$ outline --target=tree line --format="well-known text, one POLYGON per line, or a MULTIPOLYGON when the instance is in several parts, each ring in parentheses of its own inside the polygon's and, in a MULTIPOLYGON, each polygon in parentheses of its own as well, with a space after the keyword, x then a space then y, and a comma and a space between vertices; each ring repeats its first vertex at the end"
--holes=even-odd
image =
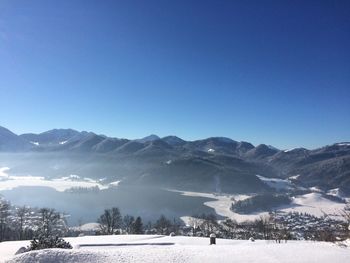
POLYGON ((63 236, 68 232, 68 227, 64 215, 51 208, 40 208, 40 209, 23 206, 17 207, 12 206, 10 202, 0 197, 0 242, 6 240, 17 240, 32 239, 37 236, 43 236, 47 237, 52 235, 63 236))
MULTIPOLYGON (((262 216, 256 220, 239 223, 231 219, 218 220, 215 214, 208 214, 194 215, 190 217, 186 225, 178 219, 170 219, 163 215, 153 222, 144 223, 141 216, 122 215, 118 207, 114 207, 104 210, 102 214, 96 219, 99 224, 99 229, 95 234, 102 235, 125 234, 153 234, 168 235, 172 233, 179 235, 202 236, 208 236, 212 233, 215 233, 217 237, 235 239, 248 239, 252 237, 258 239, 276 240, 301 239, 327 241, 333 241, 347 239, 350 235, 350 207, 349 205, 340 213, 343 217, 343 221, 333 219, 327 215, 321 218, 306 214, 296 213, 281 214, 273 212, 266 216, 262 216)), ((65 215, 51 208, 30 208, 25 206, 19 207, 12 206, 8 201, 0 198, 0 241, 31 239, 40 237, 42 238, 72 236, 80 234, 70 231, 66 223, 65 215)))
POLYGON ((169 235, 172 232, 178 232, 180 227, 181 223, 175 219, 172 221, 163 215, 161 215, 154 223, 148 222, 145 226, 140 216, 135 217, 127 214, 123 217, 118 207, 114 207, 109 209, 105 209, 103 213, 97 220, 99 224, 99 230, 97 234, 105 235, 122 234, 144 234, 145 232, 153 234, 169 235))

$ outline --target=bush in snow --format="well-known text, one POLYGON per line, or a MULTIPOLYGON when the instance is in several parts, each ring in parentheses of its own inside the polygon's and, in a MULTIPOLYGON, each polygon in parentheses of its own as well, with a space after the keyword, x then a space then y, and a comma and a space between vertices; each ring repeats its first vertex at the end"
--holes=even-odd
POLYGON ((27 246, 27 251, 44 249, 51 248, 57 248, 68 249, 72 249, 72 247, 70 243, 62 239, 57 236, 51 236, 47 237, 43 235, 42 235, 38 237, 40 238, 34 238, 31 242, 30 246, 28 248, 27 246))

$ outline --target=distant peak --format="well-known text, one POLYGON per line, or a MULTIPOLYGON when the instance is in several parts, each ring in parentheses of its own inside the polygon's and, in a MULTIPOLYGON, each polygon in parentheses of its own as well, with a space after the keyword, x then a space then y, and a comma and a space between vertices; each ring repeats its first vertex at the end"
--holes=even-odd
POLYGON ((280 149, 277 148, 271 145, 267 145, 267 147, 271 148, 270 149, 279 151, 280 149))
POLYGON ((234 141, 234 140, 231 139, 227 137, 212 137, 208 138, 211 139, 226 143, 230 143, 234 141))
POLYGON ((307 149, 300 147, 295 147, 297 148, 293 148, 282 151, 285 153, 289 153, 303 151, 307 150, 307 149))
POLYGON ((154 134, 152 134, 150 135, 140 139, 135 140, 135 141, 143 143, 147 142, 151 142, 157 140, 161 139, 160 138, 160 137, 154 134))
POLYGON ((3 132, 14 134, 13 132, 6 128, 2 126, 0 126, 0 131, 3 132))
POLYGON ((40 135, 57 134, 55 135, 70 134, 78 134, 79 132, 75 130, 71 129, 67 129, 59 128, 61 129, 54 128, 56 129, 53 129, 40 133, 40 135))
POLYGON ((161 139, 170 145, 177 146, 182 145, 186 143, 187 142, 182 139, 176 136, 172 135, 164 137, 161 139))

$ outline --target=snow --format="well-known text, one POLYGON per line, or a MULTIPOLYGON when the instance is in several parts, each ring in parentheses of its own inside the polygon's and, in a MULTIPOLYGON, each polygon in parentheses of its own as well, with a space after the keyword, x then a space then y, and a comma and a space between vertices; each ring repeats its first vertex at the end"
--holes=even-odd
POLYGON ((297 175, 288 177, 288 179, 293 180, 297 180, 300 176, 300 174, 297 175))
POLYGON ((165 164, 170 165, 172 162, 172 160, 169 160, 165 162, 167 163, 165 164))
MULTIPOLYGON (((170 190, 175 192, 179 192, 183 195, 188 196, 198 197, 202 197, 214 199, 213 201, 204 202, 204 206, 205 205, 214 209, 216 214, 233 219, 239 222, 256 219, 260 215, 244 215, 236 213, 230 210, 231 204, 235 201, 243 200, 251 197, 250 195, 236 194, 231 195, 208 193, 193 192, 185 191, 170 190)), ((186 223, 184 224, 189 224, 191 217, 185 216, 180 218, 186 223)), ((267 214, 269 213, 261 213, 261 215, 267 214)))
POLYGON ((77 231, 85 232, 88 231, 95 231, 100 230, 100 224, 98 223, 87 223, 85 224, 84 224, 80 226, 76 227, 72 227, 71 229, 77 231))
POLYGON ((86 181, 91 183, 95 183, 97 182, 93 179, 86 177, 83 178, 85 182, 86 181))
POLYGON ((68 142, 66 141, 68 140, 59 142, 60 145, 62 145, 68 142))
POLYGON ((319 188, 315 186, 314 187, 310 187, 309 190, 314 191, 312 192, 322 193, 322 190, 319 188))
POLYGON ((211 148, 207 150, 210 154, 211 153, 215 152, 215 150, 211 148))
POLYGON ((341 211, 345 208, 346 204, 334 202, 330 200, 325 198, 319 193, 309 193, 301 196, 293 197, 292 206, 287 208, 281 209, 281 211, 290 212, 298 212, 311 214, 319 217, 324 215, 325 213, 333 217, 339 217, 341 211))
POLYGON ((336 145, 341 146, 350 146, 350 143, 339 143, 336 145))
POLYGON ((7 179, 9 177, 7 173, 5 172, 11 169, 8 167, 1 167, 0 170, 0 180, 1 178, 5 179, 3 178, 7 179))
POLYGON ((39 142, 35 142, 31 141, 29 142, 32 143, 34 145, 39 146, 39 142))
POLYGON ((238 262, 263 263, 267 262, 306 263, 330 263, 347 262, 350 256, 350 249, 345 245, 341 247, 331 243, 319 242, 293 241, 278 244, 270 241, 258 240, 254 242, 246 240, 231 240, 217 239, 217 245, 209 246, 209 238, 175 236, 175 237, 152 235, 119 235, 115 236, 88 236, 73 238, 64 238, 73 245, 73 249, 69 250, 57 249, 49 249, 38 251, 34 251, 14 256, 14 254, 21 246, 25 246, 30 243, 27 241, 20 241, 4 242, 0 243, 0 262, 25 262, 29 263, 40 262, 75 262, 80 263, 99 262, 103 263, 118 262, 142 262, 146 263, 153 262, 198 262, 202 263, 207 262, 238 262))
POLYGON ((290 152, 294 150, 299 149, 297 148, 293 148, 289 149, 283 151, 285 152, 287 152, 285 153, 290 152))
POLYGON ((80 177, 80 176, 73 174, 72 173, 69 177, 73 179, 79 179, 80 177))
POLYGON ((110 186, 115 187, 119 185, 121 181, 119 180, 120 181, 116 181, 109 183, 110 186))
POLYGON ((282 190, 291 189, 292 187, 292 185, 290 181, 285 179, 275 178, 269 178, 258 175, 256 175, 261 181, 269 186, 269 187, 274 188, 278 190, 282 190))
MULTIPOLYGON (((346 204, 335 202, 325 198, 319 193, 309 193, 311 194, 300 195, 292 198, 292 203, 277 210, 284 212, 295 212, 306 213, 320 217, 326 213, 332 217, 337 219, 341 219, 339 215, 346 205, 346 204)), ((231 205, 234 201, 245 200, 253 195, 229 195, 208 193, 192 192, 186 192, 167 189, 170 191, 179 192, 183 195, 189 196, 210 198, 216 200, 204 202, 205 205, 214 209, 216 214, 236 220, 238 222, 243 222, 249 220, 254 220, 262 216, 268 215, 268 212, 259 212, 251 214, 242 214, 236 213, 230 210, 231 205)), ((186 216, 181 217, 185 224, 189 225, 192 217, 186 216)))
POLYGON ((336 189, 332 189, 327 192, 327 195, 331 195, 339 198, 343 198, 344 197, 339 188, 334 188, 336 189))
POLYGON ((11 190, 17 187, 24 186, 38 186, 49 187, 53 188, 58 191, 64 191, 73 187, 86 187, 84 188, 98 187, 101 189, 105 189, 109 186, 103 185, 92 179, 88 178, 84 178, 84 180, 78 181, 79 176, 75 175, 71 175, 68 177, 63 177, 55 179, 49 180, 43 177, 35 176, 27 175, 29 176, 16 176, 8 175, 6 172, 10 170, 8 167, 2 167, 0 170, 0 191, 5 190, 11 190))

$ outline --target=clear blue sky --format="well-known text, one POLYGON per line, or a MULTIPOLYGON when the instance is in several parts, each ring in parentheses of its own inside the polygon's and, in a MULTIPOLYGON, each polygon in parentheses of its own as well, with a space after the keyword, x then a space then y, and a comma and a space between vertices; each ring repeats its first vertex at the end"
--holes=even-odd
POLYGON ((0 0, 0 124, 17 133, 40 132, 53 128, 69 128, 92 131, 115 137, 138 138, 153 133, 163 136, 173 134, 190 140, 213 136, 226 136, 236 140, 250 141, 255 144, 266 143, 282 148, 301 146, 312 148, 331 143, 350 140, 350 1, 295 0, 291 1, 243 1, 215 0, 133 1, 90 1, 86 0, 58 1, 33 1, 0 0))

